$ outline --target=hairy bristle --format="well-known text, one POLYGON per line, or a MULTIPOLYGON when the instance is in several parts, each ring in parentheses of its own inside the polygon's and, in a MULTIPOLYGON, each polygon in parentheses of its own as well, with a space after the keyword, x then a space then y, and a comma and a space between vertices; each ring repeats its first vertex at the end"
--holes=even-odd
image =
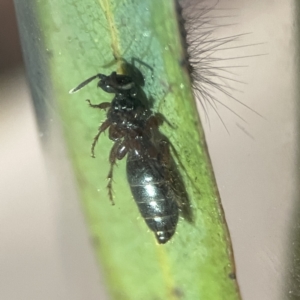
POLYGON ((243 33, 235 35, 220 34, 220 30, 226 33, 225 27, 231 28, 238 25, 233 21, 238 12, 238 9, 224 9, 220 7, 220 1, 216 1, 213 5, 210 1, 181 0, 179 13, 182 17, 184 30, 180 30, 187 45, 187 51, 184 63, 190 74, 195 97, 200 103, 207 120, 209 121, 209 110, 211 109, 215 112, 227 131, 226 126, 217 108, 222 106, 230 111, 241 120, 245 121, 242 116, 235 112, 230 106, 234 102, 247 108, 259 116, 257 112, 234 96, 234 92, 239 91, 243 88, 235 88, 231 85, 241 84, 245 84, 234 71, 247 66, 242 60, 251 57, 257 56, 263 54, 236 56, 236 50, 233 55, 233 49, 255 46, 259 44, 248 44, 244 42, 250 33, 243 33), (225 96, 226 100, 220 98, 220 95, 225 96), (226 102, 227 98, 233 102, 226 102))

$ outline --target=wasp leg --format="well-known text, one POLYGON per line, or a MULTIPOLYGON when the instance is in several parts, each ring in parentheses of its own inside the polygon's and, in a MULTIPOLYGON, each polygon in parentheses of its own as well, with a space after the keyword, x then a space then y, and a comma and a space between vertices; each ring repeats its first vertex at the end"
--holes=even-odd
POLYGON ((98 129, 98 133, 97 134, 94 138, 91 148, 91 155, 94 159, 95 158, 94 149, 101 133, 105 131, 111 124, 111 122, 107 119, 108 120, 104 121, 98 129))
POLYGON ((166 178, 172 183, 171 185, 173 190, 177 196, 175 200, 177 204, 180 209, 182 215, 188 222, 193 223, 193 213, 191 207, 189 198, 182 178, 180 173, 178 172, 173 159, 170 150, 171 146, 172 151, 175 155, 177 160, 178 160, 181 167, 186 171, 179 158, 175 149, 171 143, 167 139, 163 139, 159 141, 159 146, 160 152, 162 156, 162 162, 165 167, 166 174, 166 178))
POLYGON ((155 114, 149 117, 145 123, 145 127, 144 130, 143 135, 145 135, 151 138, 152 137, 153 137, 154 132, 157 133, 158 133, 158 129, 161 124, 163 123, 159 116, 158 116, 155 114))
POLYGON ((123 131, 119 129, 117 124, 112 124, 109 128, 109 139, 113 141, 116 141, 124 137, 124 135, 125 135, 123 131))
POLYGON ((181 160, 178 153, 173 144, 169 141, 165 141, 168 145, 168 149, 171 148, 172 152, 176 158, 176 160, 180 166, 184 171, 190 179, 191 179, 185 167, 184 166, 184 165, 181 160))
POLYGON ((163 114, 159 113, 155 113, 156 118, 158 119, 160 123, 159 125, 163 125, 161 124, 165 123, 169 126, 174 129, 175 128, 168 120, 163 114))
POLYGON ((196 183, 195 179, 190 176, 183 163, 179 156, 179 155, 174 146, 170 141, 167 141, 172 151, 172 152, 176 158, 176 162, 178 163, 180 167, 185 173, 190 180, 191 184, 195 187, 194 188, 200 192, 199 189, 199 188, 196 183))
MULTIPOLYGON (((163 167, 164 165, 167 173, 167 178, 171 181, 176 183, 178 180, 177 176, 174 177, 171 170, 175 168, 175 163, 170 151, 170 146, 175 155, 176 159, 181 167, 186 173, 186 170, 182 164, 175 149, 171 143, 167 140, 163 139, 159 141, 159 148, 161 156, 161 160, 163 167)), ((175 190, 177 190, 176 188, 176 184, 174 184, 175 190)), ((178 203, 179 207, 183 204, 178 203)))
POLYGON ((88 102, 90 107, 95 108, 97 108, 105 110, 108 108, 110 108, 111 104, 110 102, 103 102, 99 104, 92 104, 90 100, 89 99, 85 100, 88 102))
POLYGON ((110 152, 109 159, 110 165, 110 169, 107 177, 108 181, 108 183, 107 185, 109 198, 113 205, 115 204, 113 200, 112 179, 113 181, 113 169, 116 163, 117 158, 119 160, 123 159, 126 154, 127 154, 128 150, 127 146, 127 142, 123 140, 119 140, 117 141, 116 141, 112 148, 110 152))
POLYGON ((159 113, 155 113, 155 114, 149 117, 146 122, 146 128, 149 129, 157 129, 164 123, 169 124, 167 125, 174 129, 174 126, 167 120, 165 116, 159 113))
MULTIPOLYGON (((171 155, 169 145, 170 147, 170 143, 168 140, 162 139, 161 141, 160 139, 158 146, 162 165, 164 166, 165 175, 168 181, 172 183, 171 185, 173 189, 176 194, 180 194, 181 189, 182 190, 181 186, 177 186, 178 180, 178 174, 174 174, 176 172, 171 170, 175 170, 175 166, 174 161, 171 155)), ((177 203, 180 208, 182 207, 182 202, 177 199, 176 200, 177 203)))
POLYGON ((163 121, 160 117, 159 114, 154 114, 156 115, 152 115, 147 119, 146 124, 145 123, 147 129, 158 129, 159 126, 162 125, 163 121))
POLYGON ((179 165, 182 170, 184 170, 185 174, 189 177, 192 183, 193 183, 192 178, 191 179, 186 169, 179 156, 179 155, 174 146, 167 138, 163 139, 159 142, 159 143, 162 154, 163 152, 163 157, 167 157, 169 158, 168 162, 166 159, 166 163, 170 163, 171 156, 170 149, 171 147, 172 152, 174 155, 176 159, 176 161, 179 165))

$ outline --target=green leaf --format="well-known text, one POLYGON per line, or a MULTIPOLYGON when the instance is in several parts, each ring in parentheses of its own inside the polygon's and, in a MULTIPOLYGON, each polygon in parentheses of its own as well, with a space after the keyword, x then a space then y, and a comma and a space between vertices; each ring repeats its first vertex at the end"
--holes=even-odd
MULTIPOLYGON (((42 1, 36 0, 29 11, 33 13, 32 17, 38 25, 41 40, 25 49, 25 57, 28 51, 38 51, 41 58, 40 62, 51 79, 51 91, 55 104, 46 99, 46 106, 57 111, 61 119, 65 138, 76 176, 88 226, 95 245, 95 251, 104 269, 108 287, 113 299, 131 300, 174 299, 234 300, 240 298, 236 281, 230 240, 202 130, 194 101, 188 72, 182 64, 185 58, 178 27, 175 2, 158 0, 87 0, 60 0, 42 1), (106 74, 115 70, 122 71, 119 64, 112 64, 115 59, 123 58, 129 61, 133 57, 138 58, 153 68, 154 77, 149 69, 141 64, 140 69, 146 78, 145 92, 154 99, 154 111, 158 111, 164 115, 173 126, 163 125, 161 130, 171 141, 180 157, 178 166, 191 202, 194 219, 193 223, 181 218, 175 235, 166 245, 158 245, 153 234, 148 229, 138 210, 129 190, 125 170, 125 159, 117 165, 113 184, 116 205, 112 206, 108 198, 106 187, 106 179, 109 168, 108 155, 113 143, 104 135, 100 137, 96 152, 96 159, 90 158, 90 146, 99 124, 105 118, 105 114, 90 108, 84 100, 89 98, 93 104, 111 100, 112 96, 96 88, 96 82, 89 85, 75 94, 69 96, 68 91, 89 77, 100 72, 106 74)), ((15 0, 21 18, 21 0, 15 0)), ((38 102, 44 101, 40 97, 38 102)))

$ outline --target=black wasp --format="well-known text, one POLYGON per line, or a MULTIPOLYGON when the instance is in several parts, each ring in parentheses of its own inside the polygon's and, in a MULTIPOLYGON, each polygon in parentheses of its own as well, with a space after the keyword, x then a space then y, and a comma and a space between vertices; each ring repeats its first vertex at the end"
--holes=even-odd
POLYGON ((97 86, 106 92, 116 94, 111 102, 103 102, 99 104, 92 104, 88 99, 89 107, 107 110, 106 119, 100 126, 92 144, 91 153, 94 158, 94 149, 101 133, 108 129, 110 139, 115 142, 109 154, 110 169, 108 175, 108 189, 109 197, 113 204, 112 187, 113 169, 117 160, 121 160, 127 155, 127 178, 132 194, 145 221, 150 229, 154 232, 158 242, 162 244, 167 242, 175 232, 181 206, 183 195, 186 195, 172 159, 170 152, 168 140, 159 133, 158 129, 163 120, 162 115, 151 112, 149 100, 141 88, 144 84, 144 79, 141 73, 133 64, 124 63, 125 75, 114 72, 107 76, 103 74, 97 74, 89 78, 69 92, 76 92, 95 79, 99 79, 97 86))

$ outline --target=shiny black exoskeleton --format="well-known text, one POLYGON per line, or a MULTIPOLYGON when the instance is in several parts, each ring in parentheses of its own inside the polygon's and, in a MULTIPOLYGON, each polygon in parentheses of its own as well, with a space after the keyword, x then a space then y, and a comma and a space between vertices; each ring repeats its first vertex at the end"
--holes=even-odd
POLYGON ((131 148, 128 152, 127 163, 127 178, 134 198, 139 208, 140 212, 150 229, 154 232, 159 243, 165 243, 174 235, 178 219, 178 196, 172 182, 173 176, 169 163, 162 153, 167 153, 167 145, 162 141, 156 146, 151 141, 146 138, 142 138, 139 142, 141 146, 142 151, 137 151, 131 148))
POLYGON ((178 178, 169 149, 169 142, 159 133, 158 128, 162 121, 161 115, 153 114, 141 87, 131 75, 122 75, 112 72, 109 76, 98 74, 86 80, 69 93, 73 93, 79 90, 94 79, 99 79, 97 86, 108 93, 116 94, 111 102, 105 102, 94 105, 88 100, 90 107, 107 110, 107 118, 99 128, 98 132, 93 141, 91 152, 94 158, 94 149, 99 137, 101 133, 108 129, 109 131, 109 137, 114 143, 109 155, 109 159, 111 167, 108 176, 108 186, 109 197, 113 204, 112 187, 113 168, 117 160, 122 160, 127 153, 127 178, 134 198, 142 215, 150 229, 154 232, 159 243, 165 243, 172 237, 175 232, 179 214, 179 207, 181 202, 182 193, 180 193, 181 187, 175 186, 178 178))

